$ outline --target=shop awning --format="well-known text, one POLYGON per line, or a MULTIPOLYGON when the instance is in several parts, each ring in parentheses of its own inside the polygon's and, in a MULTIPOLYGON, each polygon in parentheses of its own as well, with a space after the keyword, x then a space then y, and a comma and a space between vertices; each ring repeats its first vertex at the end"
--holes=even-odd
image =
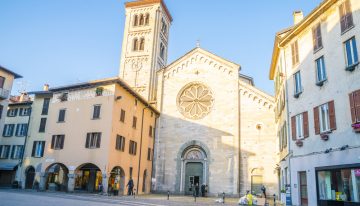
POLYGON ((0 163, 0 170, 10 171, 15 170, 18 164, 19 163, 0 163))

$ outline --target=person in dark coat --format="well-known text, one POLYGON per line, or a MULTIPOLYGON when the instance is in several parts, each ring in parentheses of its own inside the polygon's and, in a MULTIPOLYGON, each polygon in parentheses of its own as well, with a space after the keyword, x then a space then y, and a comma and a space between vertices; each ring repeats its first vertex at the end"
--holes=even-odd
POLYGON ((261 189, 264 197, 266 198, 266 189, 264 185, 262 185, 261 189))
POLYGON ((201 189, 201 193, 202 197, 205 197, 205 187, 207 187, 203 184, 202 183, 201 189))
POLYGON ((195 194, 197 198, 199 195, 199 185, 200 184, 196 183, 195 188, 195 194))
POLYGON ((131 195, 133 195, 133 191, 134 183, 132 179, 133 178, 130 178, 127 184, 128 189, 128 193, 129 197, 131 195))

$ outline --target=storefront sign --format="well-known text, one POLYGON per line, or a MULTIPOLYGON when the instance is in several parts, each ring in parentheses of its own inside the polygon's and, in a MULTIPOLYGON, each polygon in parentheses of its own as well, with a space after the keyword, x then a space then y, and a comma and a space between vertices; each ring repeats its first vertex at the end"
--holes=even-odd
POLYGON ((354 170, 355 174, 356 177, 360 177, 360 169, 356 169, 354 170))

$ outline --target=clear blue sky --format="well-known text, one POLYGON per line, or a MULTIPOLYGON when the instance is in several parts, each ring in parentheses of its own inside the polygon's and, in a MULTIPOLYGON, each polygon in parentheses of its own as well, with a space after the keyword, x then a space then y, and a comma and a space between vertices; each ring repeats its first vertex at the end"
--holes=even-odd
MULTIPOLYGON (((25 78, 15 81, 12 94, 16 94, 24 88, 28 91, 41 90, 44 83, 49 83, 50 87, 96 79, 115 76, 118 74, 124 21, 124 0, 0 0, 0 65, 20 74, 25 78)), ((174 19, 170 32, 169 63, 183 55, 194 47, 199 38, 202 47, 220 56, 242 65, 242 73, 253 77, 257 87, 273 95, 273 83, 268 78, 269 67, 273 48, 274 33, 293 24, 292 14, 293 10, 303 10, 306 15, 322 1, 320 0, 196 0, 166 0, 167 5, 174 19)))

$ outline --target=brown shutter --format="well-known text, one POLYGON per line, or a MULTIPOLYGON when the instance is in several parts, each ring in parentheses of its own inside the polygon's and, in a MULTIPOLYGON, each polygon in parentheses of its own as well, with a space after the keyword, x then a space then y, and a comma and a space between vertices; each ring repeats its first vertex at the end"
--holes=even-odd
POLYGON ((317 38, 316 31, 317 27, 313 27, 312 30, 313 44, 313 49, 316 50, 317 48, 317 38))
POLYGON ((309 131, 308 116, 308 112, 304 112, 303 115, 303 124, 304 134, 304 138, 310 137, 309 136, 309 131))
POLYGON ((294 115, 291 119, 291 124, 292 136, 292 140, 294 140, 294 142, 297 138, 296 137, 296 119, 294 115))
POLYGON ((55 137, 57 136, 53 135, 52 138, 51 145, 51 149, 54 149, 55 137))
POLYGON ((120 139, 119 141, 120 138, 118 134, 116 137, 116 140, 115 149, 118 149, 119 151, 119 143, 120 139))
POLYGON ((125 137, 122 137, 122 145, 121 150, 124 151, 125 149, 125 137))
POLYGON ((345 9, 344 4, 341 4, 339 7, 340 22, 341 28, 341 32, 345 32, 344 31, 346 27, 346 19, 344 9, 345 9))
POLYGON ((358 90, 354 92, 354 99, 355 115, 355 122, 359 122, 360 120, 360 90, 358 90))
POLYGON ((65 135, 61 135, 61 137, 60 142, 61 140, 60 145, 60 149, 63 149, 64 145, 64 143, 65 135))
POLYGON ((35 156, 35 152, 37 141, 34 141, 33 143, 32 152, 31 156, 34 157, 35 156))
POLYGON ((320 22, 317 28, 317 41, 318 45, 317 43, 318 48, 321 48, 322 46, 322 40, 321 29, 321 25, 320 22))
POLYGON ((351 111, 351 115, 352 123, 356 123, 356 117, 355 102, 355 98, 356 92, 351 93, 349 95, 350 107, 351 111))
POLYGON ((100 148, 101 142, 101 133, 98 133, 97 141, 96 146, 96 148, 100 148))
POLYGON ((329 108, 329 113, 330 125, 330 129, 332 130, 336 130, 336 121, 335 110, 334 101, 330 101, 328 104, 329 108))
POLYGON ((90 138, 91 133, 87 133, 85 145, 85 148, 89 148, 90 138))
POLYGON ((350 0, 346 0, 345 4, 346 14, 346 18, 345 23, 346 21, 346 27, 347 29, 351 27, 352 25, 353 27, 353 21, 351 7, 350 0))
POLYGON ((320 134, 320 130, 319 117, 319 107, 315 107, 313 111, 314 111, 314 125, 315 133, 316 135, 320 134))

